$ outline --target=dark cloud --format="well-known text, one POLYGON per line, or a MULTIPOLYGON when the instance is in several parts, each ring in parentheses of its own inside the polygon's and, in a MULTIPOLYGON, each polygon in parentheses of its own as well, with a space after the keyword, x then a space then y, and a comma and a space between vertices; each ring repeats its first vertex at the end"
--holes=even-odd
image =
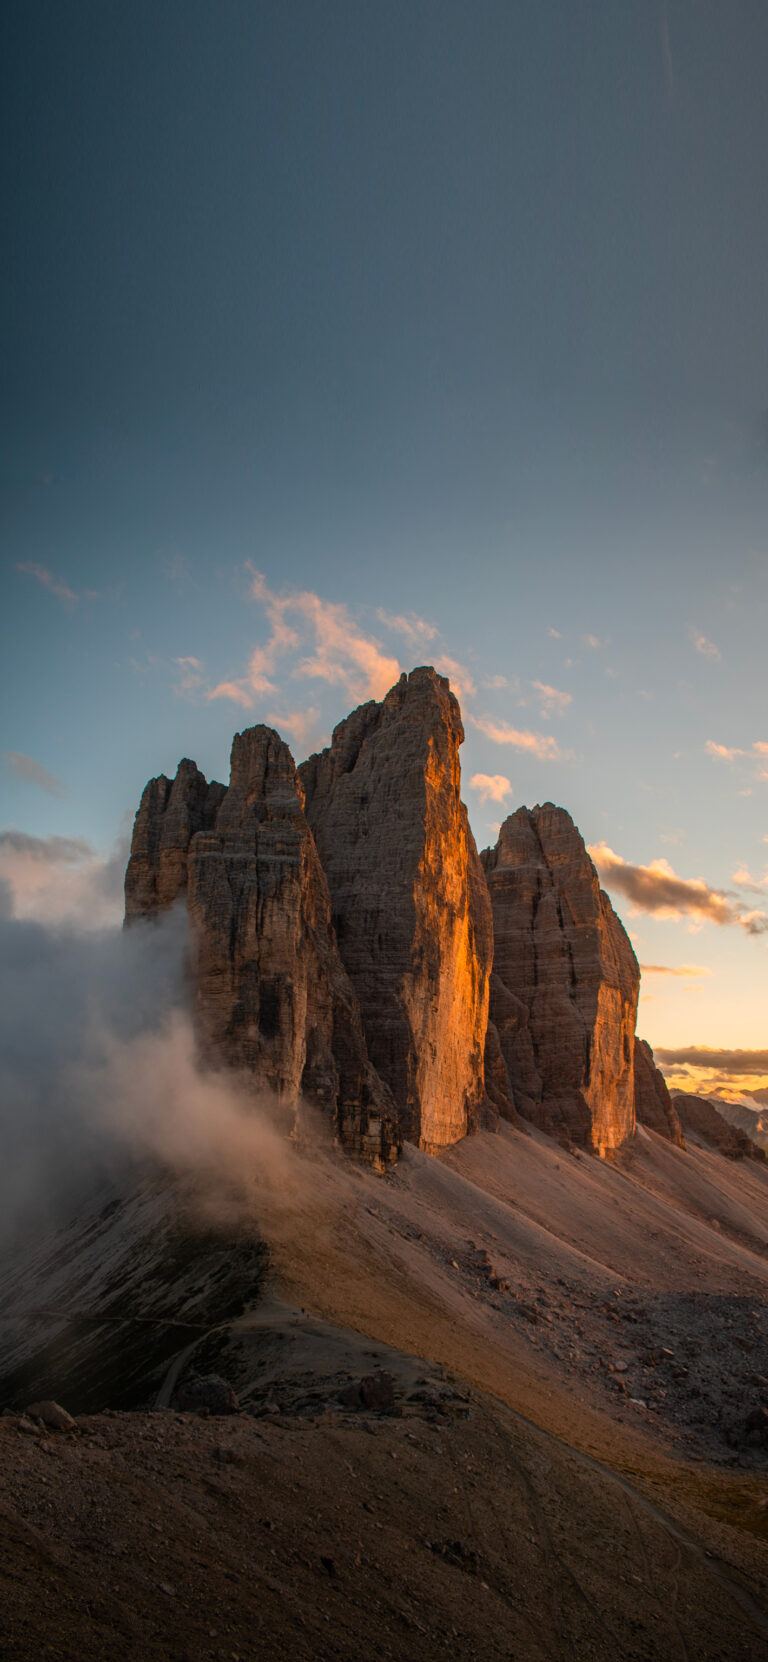
POLYGON ((94 856, 94 849, 86 839, 53 835, 46 838, 42 838, 10 828, 0 832, 0 851, 4 849, 16 854, 22 854, 36 860, 48 863, 74 863, 94 856))
POLYGON ((710 1049, 706 1047, 689 1046, 676 1049, 656 1048, 654 1052, 656 1058, 667 1067, 691 1069, 705 1068, 736 1076, 747 1075, 768 1075, 768 1049, 749 1050, 733 1049, 710 1049))
POLYGON ((677 875, 665 859, 656 860, 646 866, 627 863, 605 843, 590 846, 589 852, 606 887, 623 894, 638 911, 675 917, 689 916, 721 926, 738 925, 754 936, 768 932, 768 915, 749 908, 727 891, 712 888, 700 879, 685 879, 677 875))

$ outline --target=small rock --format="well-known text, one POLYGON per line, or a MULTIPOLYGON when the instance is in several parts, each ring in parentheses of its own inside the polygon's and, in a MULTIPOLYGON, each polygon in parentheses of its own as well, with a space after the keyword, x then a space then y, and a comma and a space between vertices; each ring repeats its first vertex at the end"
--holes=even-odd
POLYGON ((62 1431, 75 1429, 76 1422, 70 1414, 56 1402, 51 1400, 45 1400, 28 1405, 25 1411, 26 1415, 41 1422, 49 1429, 62 1431))
POLYGON ((390 1412, 395 1408, 395 1384, 394 1377, 383 1369, 349 1385, 339 1392, 339 1400, 343 1406, 354 1408, 363 1408, 369 1411, 390 1412))
POLYGON ((203 1415, 224 1416, 239 1413, 239 1404, 238 1399, 231 1385, 219 1375, 212 1374, 183 1383, 177 1393, 177 1404, 182 1411, 203 1415))

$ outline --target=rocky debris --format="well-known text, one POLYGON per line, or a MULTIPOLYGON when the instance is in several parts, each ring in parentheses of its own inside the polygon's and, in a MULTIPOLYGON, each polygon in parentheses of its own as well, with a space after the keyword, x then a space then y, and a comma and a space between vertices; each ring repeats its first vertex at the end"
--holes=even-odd
POLYGON ((184 1381, 176 1393, 177 1406, 181 1411, 206 1416, 225 1416, 240 1413, 240 1406, 236 1393, 229 1382, 216 1373, 184 1381))
POLYGON ((637 1121, 654 1130, 680 1148, 685 1146, 681 1123, 663 1076, 655 1064, 651 1047, 647 1042, 636 1037, 634 1049, 634 1070, 635 1112, 637 1121))
POLYGON ((382 702, 362 705, 335 729, 331 748, 309 758, 299 770, 306 797, 306 812, 329 883, 333 917, 341 954, 357 995, 371 1061, 393 1092, 404 1137, 433 1152, 460 1139, 477 1122, 485 1096, 483 1059, 488 1009, 488 982, 492 953, 492 926, 488 895, 460 790, 459 747, 464 738, 459 707, 446 679, 428 667, 402 676, 382 702))
POLYGON ((388 1413, 396 1412, 395 1379, 391 1373, 383 1369, 374 1374, 366 1376, 342 1389, 338 1394, 338 1401, 345 1407, 388 1413))
POLYGON ((212 1063, 242 1069, 295 1112, 303 1095, 319 1104, 331 1119, 341 1144, 381 1167, 395 1157, 398 1145, 392 1098, 369 1063, 356 1000, 339 954, 331 922, 328 887, 303 810, 303 794, 289 749, 274 730, 259 725, 234 737, 229 788, 207 785, 193 763, 183 762, 172 788, 162 779, 150 782, 142 797, 126 879, 126 921, 156 916, 185 894, 190 927, 191 972, 196 1029, 204 1056, 212 1063))
POLYGON ((61 1405, 51 1399, 30 1404, 24 1411, 28 1420, 39 1422, 49 1430, 62 1431, 68 1431, 76 1429, 76 1421, 61 1405))
POLYGON ((629 939, 599 883, 597 873, 578 831, 566 810, 547 803, 532 809, 520 808, 503 823, 496 846, 481 855, 492 902, 495 949, 489 1008, 509 1080, 511 1105, 542 1128, 567 1143, 593 1147, 602 1156, 617 1148, 634 1133, 634 1034, 640 972, 629 939))
POLYGON ((694 1094, 676 1093, 673 1098, 673 1103, 684 1130, 697 1136, 710 1146, 731 1160, 747 1159, 765 1160, 765 1154, 746 1133, 731 1125, 709 1099, 694 1094))

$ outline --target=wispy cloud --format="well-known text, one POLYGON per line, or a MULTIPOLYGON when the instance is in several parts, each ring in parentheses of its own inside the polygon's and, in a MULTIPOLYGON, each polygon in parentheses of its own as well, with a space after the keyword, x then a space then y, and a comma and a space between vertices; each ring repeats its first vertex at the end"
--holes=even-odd
POLYGON ((469 699, 476 695, 476 687, 470 672, 456 660, 445 654, 435 657, 435 667, 442 675, 447 676, 451 683, 452 688, 461 702, 469 699))
POLYGON ((34 562, 18 562, 15 567, 19 572, 32 577, 51 592, 65 604, 71 604, 77 602, 78 596, 62 579, 58 577, 47 568, 34 562))
POLYGON ((189 694, 199 691, 204 682, 204 666, 202 661, 193 656, 181 656, 173 660, 179 672, 179 678, 177 689, 180 693, 189 694))
POLYGON ((583 644, 591 649, 596 650, 600 648, 604 644, 596 635, 589 633, 581 637, 583 644))
POLYGON ((475 773, 470 780, 470 787, 478 792, 482 802, 492 801, 502 803, 506 797, 512 793, 512 786, 510 780, 505 776, 499 774, 491 775, 483 773, 475 773))
POLYGON ((271 712, 267 718, 268 723, 276 728, 280 734, 288 733, 298 747, 306 747, 319 734, 320 712, 314 706, 307 709, 284 712, 271 712))
POLYGON ((227 698, 251 708, 255 695, 276 694, 277 688, 274 678, 280 660, 288 656, 299 655, 289 672, 293 679, 312 679, 343 687, 354 699, 382 698, 400 675, 399 660, 387 654, 377 639, 364 635, 345 604, 326 601, 312 591, 289 591, 278 593, 270 588, 263 574, 247 566, 250 576, 250 596, 262 606, 271 628, 267 642, 252 651, 246 675, 221 681, 206 695, 210 698, 227 698))
POLYGON ((376 613, 378 621, 386 628, 403 636, 413 648, 418 648, 435 639, 439 632, 436 626, 412 613, 394 615, 379 607, 376 613))
POLYGON ((572 702, 572 695, 534 679, 531 684, 538 697, 542 715, 549 715, 553 713, 562 714, 572 702))
POLYGON ((708 755, 712 756, 713 758, 730 762, 739 757, 743 757, 746 753, 744 750, 737 747, 729 747, 708 739, 705 743, 705 749, 708 755))
POLYGON ((689 965, 672 966, 640 963, 641 974, 648 975, 662 975, 683 978, 698 978, 708 976, 712 973, 710 969, 701 966, 689 965))
POLYGON ((555 639, 561 639, 562 637, 561 632, 551 626, 547 630, 548 636, 555 639))
POLYGON ((739 866, 732 875, 732 882, 741 888, 745 888, 754 892, 763 893, 768 887, 768 870, 761 879, 754 877, 746 866, 739 866))
POLYGON ((721 661, 722 654, 719 648, 703 634, 698 631, 695 627, 691 626, 689 630, 689 636, 696 651, 701 655, 713 660, 721 661))
POLYGON ((57 798, 64 798, 67 793, 65 785, 34 759, 23 753, 5 750, 2 755, 7 764, 18 776, 40 788, 48 794, 57 798))
POLYGON ((673 919, 689 916, 703 922, 711 922, 721 926, 738 925, 754 936, 768 932, 768 917, 763 913, 748 909, 737 899, 725 891, 712 888, 700 879, 685 879, 677 875, 666 859, 658 859, 646 866, 627 863, 605 843, 601 842, 588 848, 602 880, 610 888, 623 894, 637 911, 673 919))
POLYGON ((558 761, 567 759, 567 753, 562 752, 553 735, 517 730, 505 721, 498 721, 488 717, 478 717, 470 716, 469 720, 475 728, 495 743, 509 746, 536 756, 541 761, 558 761))
POLYGON ((253 696, 244 683, 222 681, 207 692, 206 696, 209 701, 222 699, 229 700, 247 709, 252 709, 254 701, 253 696))

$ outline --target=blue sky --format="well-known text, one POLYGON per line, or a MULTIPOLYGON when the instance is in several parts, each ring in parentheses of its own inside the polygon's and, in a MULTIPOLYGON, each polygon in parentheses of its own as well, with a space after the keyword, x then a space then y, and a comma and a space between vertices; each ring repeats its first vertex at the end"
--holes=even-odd
MULTIPOLYGON (((2 825, 33 838, 83 839, 105 856, 149 777, 190 753, 207 772, 225 777, 232 732, 249 721, 275 720, 302 756, 361 698, 384 691, 389 667, 452 663, 465 717, 464 783, 478 843, 519 802, 563 802, 592 846, 607 844, 601 869, 644 963, 703 972, 646 976, 640 1028, 657 1045, 764 1046, 768 940, 751 914, 768 910, 768 774, 765 647, 768 577, 764 160, 768 136, 764 88, 768 19, 762 0, 686 0, 622 7, 610 3, 250 4, 29 4, 4 13, 0 110, 4 210, 3 607, 2 825), (660 860, 682 879, 672 917, 661 912, 660 860), (274 650, 275 628, 296 635, 284 651, 274 650)), ((86 854, 2 845, 22 905, 49 903, 42 870, 80 907, 86 854)))

